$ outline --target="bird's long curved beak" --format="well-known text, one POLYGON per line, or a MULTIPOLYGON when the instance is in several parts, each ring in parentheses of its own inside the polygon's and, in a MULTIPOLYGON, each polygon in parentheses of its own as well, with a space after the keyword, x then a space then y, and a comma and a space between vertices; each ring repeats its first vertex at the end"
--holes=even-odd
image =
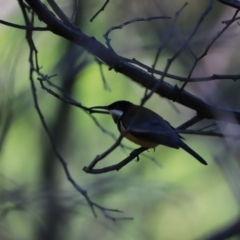
POLYGON ((108 110, 107 106, 97 106, 89 108, 89 110, 90 114, 97 113, 106 114, 110 114, 108 110), (106 111, 101 111, 101 109, 105 110, 106 111))

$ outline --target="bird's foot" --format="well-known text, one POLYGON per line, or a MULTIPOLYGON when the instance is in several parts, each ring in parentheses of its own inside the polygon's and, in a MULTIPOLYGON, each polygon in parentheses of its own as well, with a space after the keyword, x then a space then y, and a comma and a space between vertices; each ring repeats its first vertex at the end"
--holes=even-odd
MULTIPOLYGON (((155 153, 156 148, 154 148, 156 147, 152 148, 155 153)), ((149 152, 150 150, 150 148, 146 150, 149 152)))
POLYGON ((140 161, 140 157, 139 157, 142 152, 148 149, 146 148, 140 147, 140 148, 133 150, 130 154, 131 157, 132 155, 134 159, 136 156, 136 162, 139 162, 140 161))

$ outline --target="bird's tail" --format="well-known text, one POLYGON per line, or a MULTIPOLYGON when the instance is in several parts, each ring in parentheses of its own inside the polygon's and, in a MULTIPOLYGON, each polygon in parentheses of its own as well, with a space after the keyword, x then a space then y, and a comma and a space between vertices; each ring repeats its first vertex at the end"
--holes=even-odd
POLYGON ((179 145, 179 147, 183 148, 183 149, 195 158, 201 163, 205 165, 207 165, 207 162, 199 155, 186 144, 182 141, 181 141, 179 145))

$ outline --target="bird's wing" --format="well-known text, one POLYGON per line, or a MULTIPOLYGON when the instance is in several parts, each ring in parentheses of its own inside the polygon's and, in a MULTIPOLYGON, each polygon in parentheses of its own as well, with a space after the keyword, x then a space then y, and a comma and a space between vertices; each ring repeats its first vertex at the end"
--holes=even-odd
POLYGON ((171 125, 160 116, 154 112, 146 108, 141 108, 140 112, 138 107, 134 110, 135 112, 131 111, 130 117, 127 111, 120 119, 123 126, 128 132, 130 134, 139 139, 149 141, 160 144, 175 148, 179 147, 180 138, 171 125), (136 116, 133 119, 132 116, 136 116))

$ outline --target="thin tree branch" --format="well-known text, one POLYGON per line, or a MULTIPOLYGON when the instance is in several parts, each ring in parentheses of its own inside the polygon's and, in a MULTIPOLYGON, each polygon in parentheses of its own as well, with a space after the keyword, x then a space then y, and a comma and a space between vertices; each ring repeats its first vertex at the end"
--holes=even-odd
MULTIPOLYGON (((177 20, 180 14, 184 9, 187 5, 187 3, 185 3, 180 9, 180 10, 175 13, 175 16, 169 28, 168 35, 167 37, 158 49, 155 55, 155 57, 154 61, 152 65, 152 76, 153 76, 155 68, 157 64, 159 58, 162 51, 168 44, 172 36, 172 33, 177 20)), ((141 100, 141 107, 144 103, 146 98, 147 98, 148 92, 148 88, 145 88, 145 90, 143 98, 141 100)))
POLYGON ((29 29, 29 30, 38 31, 47 31, 50 30, 46 27, 33 27, 30 29, 26 27, 27 26, 24 26, 12 23, 2 20, 0 20, 0 23, 4 25, 12 27, 18 29, 27 30, 29 29))
POLYGON ((163 81, 166 76, 166 74, 172 64, 176 59, 186 48, 189 44, 189 43, 195 35, 207 15, 208 15, 212 8, 213 2, 213 0, 209 0, 209 2, 205 10, 200 17, 195 27, 192 31, 188 38, 176 53, 169 59, 167 61, 163 74, 154 87, 142 100, 142 105, 155 93, 158 88, 162 86, 163 81))
POLYGON ((90 20, 91 23, 100 13, 100 12, 104 11, 105 7, 106 7, 110 0, 106 0, 104 4, 93 16, 90 20))
MULTIPOLYGON (((189 72, 188 77, 189 78, 190 78, 197 65, 201 59, 205 57, 208 53, 209 50, 216 41, 230 26, 235 20, 236 22, 237 13, 238 15, 239 9, 238 11, 237 9, 232 18, 221 31, 216 34, 216 35, 210 42, 207 46, 203 53, 198 57, 195 57, 195 60, 192 67, 189 72)), ((189 81, 186 81, 183 85, 181 89, 182 91, 189 81)))
POLYGON ((103 70, 103 64, 99 59, 95 58, 95 61, 98 63, 101 76, 101 77, 103 84, 105 90, 107 91, 111 91, 111 89, 108 84, 105 77, 103 70))
POLYGON ((94 169, 88 166, 89 167, 84 167, 83 170, 84 171, 87 173, 94 174, 100 174, 112 171, 118 171, 129 163, 136 158, 138 159, 139 155, 143 152, 147 150, 146 148, 140 148, 131 152, 129 156, 120 162, 116 164, 106 167, 99 169, 94 168, 94 169))
POLYGON ((111 39, 109 38, 109 34, 114 30, 121 29, 125 26, 136 22, 149 21, 157 20, 162 19, 171 19, 170 17, 164 16, 154 16, 156 17, 142 18, 135 18, 127 21, 119 25, 115 26, 112 27, 108 29, 106 33, 104 35, 105 40, 106 38, 106 43, 110 50, 111 49, 113 52, 113 49, 110 44, 111 39))
MULTIPOLYGON (((168 73, 167 74, 166 72, 165 77, 182 82, 202 82, 216 80, 231 80, 236 81, 240 79, 240 75, 226 75, 214 74, 210 76, 203 77, 199 77, 191 78, 183 77, 176 75, 168 73)), ((133 64, 141 67, 142 68, 146 69, 149 73, 153 74, 153 73, 161 76, 164 75, 164 72, 159 70, 154 69, 142 63, 136 59, 134 58, 132 59, 122 58, 126 61, 133 64)), ((235 21, 237 19, 236 17, 235 21)))

